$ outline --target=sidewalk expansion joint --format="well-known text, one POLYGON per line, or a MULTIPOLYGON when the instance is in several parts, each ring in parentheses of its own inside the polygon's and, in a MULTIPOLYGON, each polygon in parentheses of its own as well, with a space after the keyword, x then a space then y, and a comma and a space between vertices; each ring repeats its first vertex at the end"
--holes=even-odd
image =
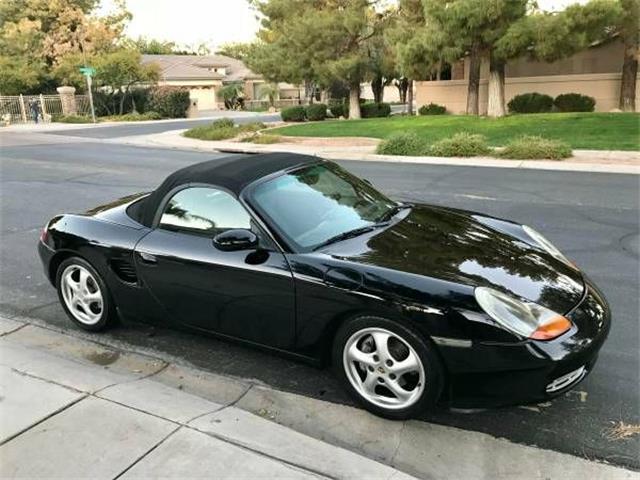
MULTIPOLYGON (((0 442, 0 446, 2 446, 13 440, 19 436, 33 429, 44 422, 68 409, 82 401, 90 396, 90 394, 84 393, 82 396, 57 409, 38 421, 32 424, 16 433, 12 435, 0 442)), ((38 378, 37 376, 32 378, 38 378)), ((56 382, 49 382, 52 383, 56 382)))
POLYGON ((146 457, 160 446, 174 434, 183 427, 179 425, 149 449, 145 452, 132 463, 121 472, 112 479, 116 480, 120 478, 146 457))
POLYGON ((12 330, 5 332, 4 332, 0 334, 0 338, 8 336, 22 329, 28 325, 29 324, 25 323, 21 325, 12 330))

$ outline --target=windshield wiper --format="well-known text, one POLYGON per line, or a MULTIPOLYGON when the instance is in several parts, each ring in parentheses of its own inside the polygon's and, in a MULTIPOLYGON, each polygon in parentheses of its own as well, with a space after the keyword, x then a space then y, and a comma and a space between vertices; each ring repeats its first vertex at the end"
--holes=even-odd
POLYGON ((403 210, 413 207, 413 204, 407 203, 399 203, 392 207, 380 217, 377 221, 380 222, 385 222, 390 220, 398 213, 403 210))
POLYGON ((319 244, 313 248, 314 251, 319 249, 327 245, 351 238, 353 238, 368 232, 375 230, 376 229, 387 224, 383 222, 379 222, 377 223, 361 227, 341 233, 330 238, 319 244))

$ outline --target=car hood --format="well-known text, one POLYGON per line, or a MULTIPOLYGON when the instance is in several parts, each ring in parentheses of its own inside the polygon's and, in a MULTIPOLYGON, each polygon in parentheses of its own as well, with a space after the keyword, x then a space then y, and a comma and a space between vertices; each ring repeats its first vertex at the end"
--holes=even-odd
POLYGON ((498 289, 526 300, 530 300, 560 313, 567 313, 582 299, 584 284, 581 272, 526 241, 527 237, 519 225, 464 211, 425 205, 415 205, 404 218, 370 235, 363 236, 329 246, 322 251, 345 260, 471 286, 485 286, 498 289))

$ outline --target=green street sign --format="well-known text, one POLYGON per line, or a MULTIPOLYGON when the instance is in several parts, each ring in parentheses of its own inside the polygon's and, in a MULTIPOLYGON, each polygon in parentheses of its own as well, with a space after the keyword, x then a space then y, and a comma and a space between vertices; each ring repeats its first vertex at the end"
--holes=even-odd
POLYGON ((91 76, 95 75, 96 71, 96 69, 92 67, 80 67, 80 69, 79 69, 82 74, 86 76, 91 76))

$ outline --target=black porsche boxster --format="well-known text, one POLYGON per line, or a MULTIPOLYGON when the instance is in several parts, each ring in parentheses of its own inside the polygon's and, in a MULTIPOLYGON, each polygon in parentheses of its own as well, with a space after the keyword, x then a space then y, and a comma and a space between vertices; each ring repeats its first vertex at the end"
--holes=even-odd
POLYGON ((391 418, 407 418, 441 400, 460 406, 482 406, 543 400, 572 388, 590 372, 610 327, 610 312, 604 297, 585 275, 545 238, 530 227, 476 213, 438 206, 395 202, 332 162, 296 154, 266 154, 227 157, 190 166, 173 173, 152 193, 134 195, 81 214, 65 214, 54 217, 43 230, 38 248, 46 275, 57 289, 62 306, 72 321, 81 328, 95 332, 111 326, 119 316, 170 322, 200 332, 206 332, 279 351, 319 364, 330 363, 347 390, 370 411, 391 418))

